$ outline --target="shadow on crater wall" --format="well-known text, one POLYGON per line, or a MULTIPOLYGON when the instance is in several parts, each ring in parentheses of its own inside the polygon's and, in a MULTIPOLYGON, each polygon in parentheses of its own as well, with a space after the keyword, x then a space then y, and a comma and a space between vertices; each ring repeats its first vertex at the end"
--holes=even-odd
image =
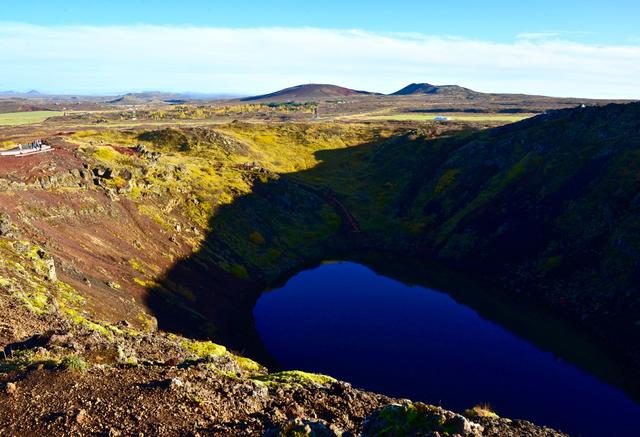
MULTIPOLYGON (((617 175, 634 162, 624 157, 637 146, 616 130, 609 141, 585 142, 594 137, 592 132, 567 130, 571 123, 593 127, 601 118, 598 112, 571 110, 535 119, 459 139, 425 140, 403 136, 377 143, 316 152, 316 167, 272 178, 260 172, 246 173, 255 182, 253 191, 218 209, 210 220, 210 230, 200 251, 177 263, 149 296, 148 304, 158 319, 160 328, 198 338, 211 338, 268 365, 273 363, 255 331, 252 308, 263 289, 323 259, 357 259, 365 252, 393 254, 397 263, 383 262, 377 257, 362 262, 401 280, 405 278, 451 293, 457 299, 537 345, 608 379, 604 372, 589 363, 590 357, 558 340, 557 332, 541 329, 539 316, 524 317, 508 301, 516 301, 532 308, 540 301, 584 327, 593 321, 592 332, 607 336, 605 329, 618 334, 619 340, 634 337, 627 324, 638 311, 615 300, 610 303, 619 316, 598 318, 589 305, 602 294, 584 289, 585 271, 597 278, 605 263, 592 253, 618 250, 609 246, 613 234, 633 225, 634 211, 622 210, 606 222, 588 222, 579 214, 576 226, 600 226, 584 240, 563 234, 559 218, 588 209, 593 202, 632 204, 634 182, 623 183, 617 175), (481 294, 492 297, 489 304, 480 302, 474 286, 450 279, 458 276, 501 281, 506 292, 481 294), (352 233, 344 213, 328 200, 328 194, 342 201, 364 232, 352 233), (560 268, 539 271, 537 265, 550 265, 549 250, 559 247, 565 255, 560 268), (421 260, 411 273, 393 266, 408 256, 421 260), (612 177, 620 187, 617 199, 599 200, 610 189, 612 177), (447 269, 427 267, 437 261, 453 269, 453 274, 437 275, 447 269), (582 160, 566 162, 570 146, 582 160), (576 299, 574 307, 565 305, 567 299, 576 299), (610 171, 612 166, 622 168, 617 174, 610 171), (591 300, 577 299, 586 292, 591 300), (586 313, 594 319, 580 319, 586 313), (586 138, 577 142, 576 135, 586 138)), ((592 286, 608 281, 608 288, 621 287, 640 273, 625 266, 635 260, 615 251, 619 271, 602 276, 592 286)), ((636 108, 612 108, 619 120, 633 119, 636 108)))
MULTIPOLYGON (((336 169, 344 171, 356 157, 353 148, 317 152, 316 157, 321 163, 309 170, 277 176, 256 171, 242 170, 253 183, 252 193, 236 198, 233 203, 221 206, 210 219, 208 232, 200 250, 176 263, 149 294, 147 304, 157 318, 160 329, 196 338, 213 339, 266 364, 276 365, 264 349, 254 327, 252 310, 259 295, 265 288, 291 273, 331 255, 347 250, 354 237, 342 211, 330 201, 331 191, 321 181, 336 177, 336 169)), ((378 144, 364 144, 357 147, 357 153, 370 153, 378 144)))

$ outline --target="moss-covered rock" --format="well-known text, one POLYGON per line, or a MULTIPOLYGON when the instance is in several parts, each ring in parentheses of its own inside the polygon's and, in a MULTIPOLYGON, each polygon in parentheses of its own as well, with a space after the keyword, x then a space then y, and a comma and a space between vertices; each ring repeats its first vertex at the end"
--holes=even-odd
POLYGON ((363 437, 384 436, 394 437, 415 436, 431 436, 435 435, 452 436, 482 436, 483 426, 470 421, 464 417, 441 408, 419 403, 400 405, 389 405, 378 411, 367 419, 362 433, 363 437))
POLYGON ((334 378, 325 375, 309 373, 301 371, 294 370, 292 371, 285 371, 253 377, 254 380, 273 384, 294 384, 305 385, 310 384, 321 385, 325 385, 337 382, 334 378))

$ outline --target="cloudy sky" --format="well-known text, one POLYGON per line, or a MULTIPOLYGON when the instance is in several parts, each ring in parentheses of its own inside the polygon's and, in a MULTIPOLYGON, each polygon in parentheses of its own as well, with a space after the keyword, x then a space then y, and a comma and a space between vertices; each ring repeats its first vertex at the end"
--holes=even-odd
POLYGON ((33 0, 28 8, 16 4, 0 13, 0 90, 36 90, 60 93, 113 93, 148 90, 254 94, 302 83, 329 83, 380 92, 392 92, 411 82, 461 85, 486 92, 520 92, 560 96, 640 98, 640 31, 634 18, 640 16, 640 7, 633 2, 609 2, 604 6, 567 1, 562 7, 546 1, 537 1, 535 11, 525 14, 521 8, 506 8, 507 2, 485 2, 480 10, 475 2, 457 1, 452 8, 441 2, 395 0, 393 8, 378 8, 374 2, 323 2, 306 6, 299 2, 225 2, 221 7, 210 1, 157 2, 97 2, 88 6, 75 1, 41 2, 33 0))

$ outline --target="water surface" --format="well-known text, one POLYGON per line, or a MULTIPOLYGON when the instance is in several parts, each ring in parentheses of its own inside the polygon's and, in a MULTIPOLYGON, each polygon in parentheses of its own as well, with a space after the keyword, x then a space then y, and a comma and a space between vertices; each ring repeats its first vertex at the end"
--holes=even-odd
MULTIPOLYGON (((350 382, 355 386, 397 397, 423 401, 459 411, 479 403, 489 403, 501 416, 523 418, 580 436, 630 435, 640 417, 640 407, 622 391, 495 323, 482 317, 472 308, 457 302, 448 294, 420 286, 409 286, 399 281, 379 275, 363 265, 350 262, 324 263, 316 268, 301 272, 287 282, 282 288, 263 293, 254 310, 256 326, 265 346, 282 367, 324 373, 350 382)), ((585 359, 602 360, 605 352, 584 348, 585 359)))

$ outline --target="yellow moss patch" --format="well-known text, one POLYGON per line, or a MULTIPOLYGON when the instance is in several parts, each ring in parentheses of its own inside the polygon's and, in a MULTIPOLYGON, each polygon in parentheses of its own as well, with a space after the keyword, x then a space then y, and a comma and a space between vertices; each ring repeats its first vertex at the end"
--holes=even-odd
POLYGON ((129 263, 133 269, 144 275, 148 274, 147 273, 147 272, 141 261, 135 258, 129 259, 129 263))
POLYGON ((221 356, 227 354, 227 349, 223 346, 214 343, 209 341, 196 341, 184 339, 181 344, 185 350, 190 352, 199 357, 204 358, 208 356, 221 356))
POLYGON ((165 216, 162 211, 158 208, 154 206, 146 204, 142 204, 138 206, 139 212, 149 217, 155 222, 166 230, 172 230, 172 226, 165 218, 165 216))
POLYGON ((102 161, 113 162, 117 162, 124 156, 109 146, 96 146, 94 151, 92 152, 92 156, 102 161))
POLYGON ((499 416, 492 410, 490 405, 486 404, 479 404, 470 409, 465 410, 464 415, 470 418, 477 418, 481 417, 490 418, 499 418, 499 416))
POLYGON ((286 371, 253 377, 252 379, 266 383, 285 384, 299 384, 303 385, 311 383, 313 384, 324 385, 335 382, 337 381, 329 376, 318 374, 314 374, 296 370, 286 371))
POLYGON ((6 288, 10 286, 11 285, 11 281, 1 276, 0 277, 0 287, 6 288))
POLYGON ((133 278, 133 282, 143 287, 148 288, 153 288, 158 286, 160 285, 156 282, 152 280, 147 280, 139 278, 135 277, 137 278, 133 278))
POLYGON ((250 372, 256 372, 260 371, 262 367, 256 362, 248 358, 243 357, 239 356, 234 356, 234 358, 240 367, 244 370, 250 372))

